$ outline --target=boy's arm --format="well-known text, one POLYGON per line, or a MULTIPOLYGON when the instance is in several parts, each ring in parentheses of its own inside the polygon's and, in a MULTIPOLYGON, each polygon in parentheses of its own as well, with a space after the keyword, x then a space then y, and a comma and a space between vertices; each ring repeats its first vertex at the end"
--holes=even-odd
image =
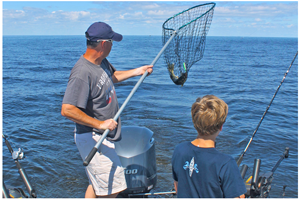
POLYGON ((245 198, 245 195, 241 193, 246 193, 247 191, 245 185, 238 168, 236 163, 234 159, 232 157, 231 160, 226 163, 222 168, 220 174, 221 179, 222 177, 222 185, 223 193, 226 198, 228 197, 233 198, 245 198))
POLYGON ((174 187, 177 195, 177 192, 178 182, 176 181, 174 181, 174 187))

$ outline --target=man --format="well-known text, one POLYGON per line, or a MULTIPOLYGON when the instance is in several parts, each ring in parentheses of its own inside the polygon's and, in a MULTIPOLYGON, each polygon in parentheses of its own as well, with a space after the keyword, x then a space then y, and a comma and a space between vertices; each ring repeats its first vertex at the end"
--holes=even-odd
POLYGON ((85 194, 85 198, 106 197, 116 197, 119 193, 127 188, 124 172, 120 161, 115 151, 114 142, 121 140, 121 122, 119 117, 117 122, 112 119, 119 109, 114 84, 135 76, 143 75, 147 71, 151 75, 153 66, 149 65, 126 71, 118 71, 110 64, 106 58, 112 49, 113 41, 121 41, 123 36, 113 31, 111 27, 107 24, 102 22, 96 22, 91 25, 86 32, 87 44, 86 52, 82 55, 73 68, 71 72, 62 104, 61 114, 76 123, 75 136, 75 142, 82 158, 84 160, 100 138, 105 130, 109 129, 110 131, 100 146, 101 153, 97 152, 89 164, 85 169, 90 182, 85 194))
POLYGON ((246 189, 235 160, 231 156, 218 152, 215 148, 215 140, 221 131, 226 119, 228 111, 228 106, 224 101, 212 95, 207 95, 202 98, 198 98, 192 106, 191 113, 194 126, 198 133, 197 138, 191 142, 184 142, 177 145, 174 151, 172 159, 172 169, 175 188, 178 198, 223 198, 245 197, 246 189))

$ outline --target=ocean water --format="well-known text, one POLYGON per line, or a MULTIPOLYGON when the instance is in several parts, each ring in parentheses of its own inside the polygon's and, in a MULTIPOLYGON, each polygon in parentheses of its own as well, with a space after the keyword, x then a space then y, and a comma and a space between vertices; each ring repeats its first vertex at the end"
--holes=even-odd
MULTIPOLYGON (((241 154, 252 135, 298 49, 298 38, 288 38, 207 37, 205 53, 203 59, 191 67, 187 81, 183 87, 175 85, 169 77, 166 65, 161 57, 154 67, 154 72, 145 79, 121 115, 122 125, 127 126, 133 125, 146 127, 153 131, 156 145, 156 155, 158 180, 154 192, 168 191, 173 188, 171 169, 171 157, 175 146, 184 141, 193 140, 197 134, 193 127, 190 111, 192 104, 196 98, 209 94, 217 95, 229 105, 229 113, 222 131, 217 139, 217 149, 236 158, 241 154)), ((74 143, 73 131, 75 124, 60 115, 61 103, 72 67, 85 50, 85 36, 3 36, 3 133, 8 136, 13 148, 23 148, 27 157, 20 161, 40 198, 83 198, 88 183, 81 158, 74 143)), ((283 186, 287 185, 284 198, 298 198, 298 57, 287 76, 245 155, 242 164, 249 165, 248 176, 252 173, 254 159, 258 157, 262 161, 260 174, 271 170, 286 147, 290 148, 289 158, 282 161, 275 173, 270 196, 276 198, 283 198, 283 186)), ((128 70, 143 65, 150 64, 162 47, 162 40, 160 36, 125 36, 122 42, 114 42, 112 52, 107 59, 119 70, 128 70)), ((25 189, 16 167, 6 146, 3 141, 3 179, 6 185, 25 189)), ((115 85, 120 106, 122 104, 140 77, 136 77, 115 85)))

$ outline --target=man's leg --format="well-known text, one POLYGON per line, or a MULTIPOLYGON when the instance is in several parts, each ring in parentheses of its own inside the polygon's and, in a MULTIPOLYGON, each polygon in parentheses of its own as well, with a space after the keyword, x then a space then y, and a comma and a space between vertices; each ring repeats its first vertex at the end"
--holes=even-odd
POLYGON ((93 188, 92 185, 89 185, 87 189, 85 194, 85 198, 116 198, 119 193, 117 193, 105 196, 96 196, 93 188))
POLYGON ((96 196, 93 188, 92 185, 89 185, 87 188, 85 195, 85 198, 96 198, 96 196))
MULTIPOLYGON (((90 182, 85 195, 86 198, 93 198, 101 196, 108 198, 117 197, 118 193, 126 189, 126 181, 124 171, 121 164, 120 160, 115 151, 114 144, 104 139, 101 145, 100 149, 102 153, 101 156, 98 151, 93 158, 90 163, 85 169, 90 182), (104 195, 112 193, 114 194, 108 195, 104 195), (108 187, 109 188, 103 188, 108 187)), ((75 138, 75 142, 82 158, 84 160, 85 158, 93 148, 101 136, 93 133, 87 133, 83 134, 76 134, 75 138), (95 136, 98 139, 94 139, 95 136)))
POLYGON ((105 196, 97 196, 97 198, 116 198, 119 193, 114 193, 116 194, 113 194, 105 196))

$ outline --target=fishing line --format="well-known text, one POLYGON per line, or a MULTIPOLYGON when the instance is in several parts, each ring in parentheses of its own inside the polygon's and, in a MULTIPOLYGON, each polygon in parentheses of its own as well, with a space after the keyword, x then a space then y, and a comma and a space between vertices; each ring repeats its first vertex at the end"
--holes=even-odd
POLYGON ((251 143, 256 133, 262 122, 270 107, 273 101, 281 86, 290 70, 290 69, 294 62, 298 54, 298 50, 296 54, 294 57, 294 58, 285 74, 276 91, 273 96, 273 97, 265 111, 253 134, 250 139, 247 145, 242 153, 239 157, 237 161, 237 165, 239 166, 243 159, 243 157, 249 147, 249 146, 251 143))

